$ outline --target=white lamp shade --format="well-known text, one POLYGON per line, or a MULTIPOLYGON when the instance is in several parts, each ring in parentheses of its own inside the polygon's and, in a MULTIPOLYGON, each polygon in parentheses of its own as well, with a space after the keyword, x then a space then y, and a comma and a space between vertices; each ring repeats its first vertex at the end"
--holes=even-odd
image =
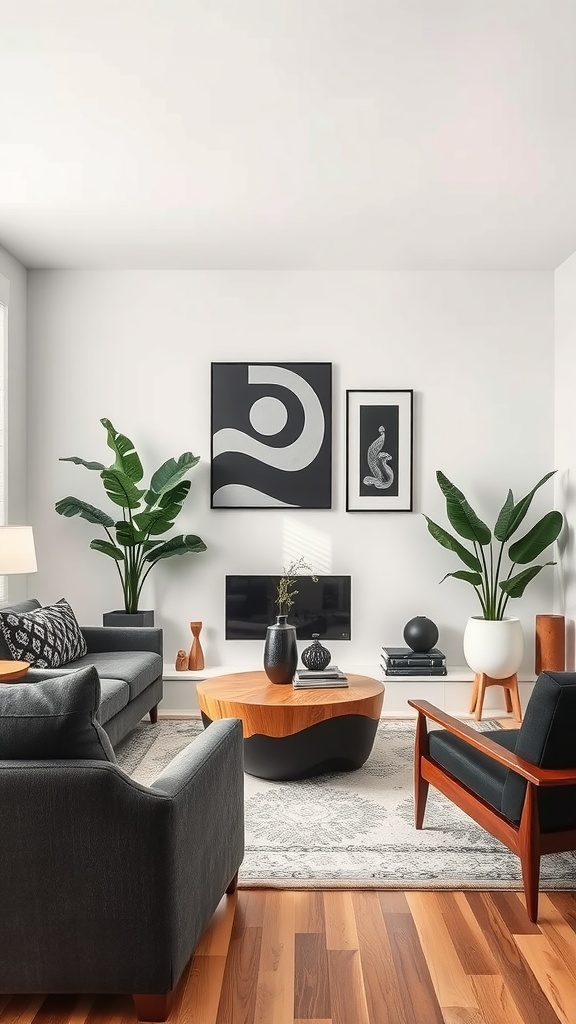
POLYGON ((26 526, 5 526, 0 528, 0 575, 6 575, 28 573, 37 571, 37 565, 32 527, 26 526))

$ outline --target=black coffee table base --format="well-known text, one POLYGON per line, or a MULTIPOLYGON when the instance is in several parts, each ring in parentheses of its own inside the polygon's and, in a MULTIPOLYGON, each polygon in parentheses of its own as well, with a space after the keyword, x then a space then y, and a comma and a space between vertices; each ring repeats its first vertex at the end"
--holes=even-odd
MULTIPOLYGON (((361 715, 335 716, 296 733, 283 737, 256 735, 244 739, 244 767, 246 772, 257 777, 274 781, 296 780, 316 776, 323 773, 357 770, 365 763, 373 747, 378 721, 361 715)), ((202 718, 205 728, 212 722, 202 711, 202 718)))

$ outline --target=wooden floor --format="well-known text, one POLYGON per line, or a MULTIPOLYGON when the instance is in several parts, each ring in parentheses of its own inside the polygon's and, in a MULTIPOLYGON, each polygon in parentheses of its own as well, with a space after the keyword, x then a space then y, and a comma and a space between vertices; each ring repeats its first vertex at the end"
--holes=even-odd
MULTIPOLYGON (((512 892, 258 891, 243 890, 223 900, 177 990, 171 1021, 189 1024, 453 1024, 576 1024, 576 894, 570 893, 542 894, 540 925, 531 925, 523 911, 523 896, 512 892)), ((0 1024, 132 1024, 136 1018, 129 997, 0 996, 0 1024)))

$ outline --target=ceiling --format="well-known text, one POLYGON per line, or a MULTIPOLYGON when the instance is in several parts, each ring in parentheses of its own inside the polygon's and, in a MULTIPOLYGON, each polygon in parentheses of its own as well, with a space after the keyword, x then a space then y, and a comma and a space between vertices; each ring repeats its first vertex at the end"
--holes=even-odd
POLYGON ((28 267, 131 267, 221 269, 552 269, 576 250, 576 2, 567 0, 0 0, 0 243, 28 267))

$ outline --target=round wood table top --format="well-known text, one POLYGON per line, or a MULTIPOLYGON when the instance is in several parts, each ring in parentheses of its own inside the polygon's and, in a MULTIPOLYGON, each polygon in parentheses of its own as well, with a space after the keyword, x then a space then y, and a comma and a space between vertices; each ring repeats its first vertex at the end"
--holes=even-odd
POLYGON ((30 667, 29 663, 24 661, 8 660, 0 660, 0 683, 5 683, 17 680, 26 675, 30 667))
POLYGON ((345 715, 361 715, 375 719, 379 719, 384 695, 384 684, 378 680, 361 675, 347 674, 349 687, 310 689, 296 689, 290 684, 272 684, 263 671, 235 673, 198 681, 197 688, 200 710, 212 721, 224 718, 242 718, 245 738, 255 734, 280 737, 293 734, 321 721, 345 715))

